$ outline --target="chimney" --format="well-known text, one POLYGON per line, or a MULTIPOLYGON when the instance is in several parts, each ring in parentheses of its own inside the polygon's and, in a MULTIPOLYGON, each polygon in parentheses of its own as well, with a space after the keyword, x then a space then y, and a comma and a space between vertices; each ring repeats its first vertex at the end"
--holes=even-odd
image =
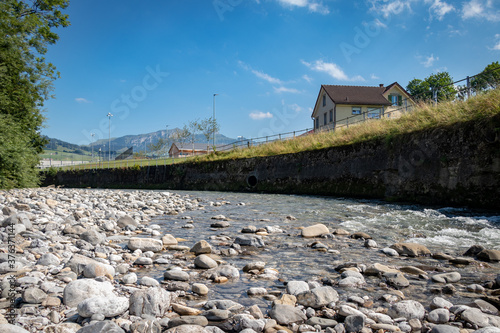
POLYGON ((379 84, 379 87, 384 87, 384 84, 382 83, 383 84, 379 84))

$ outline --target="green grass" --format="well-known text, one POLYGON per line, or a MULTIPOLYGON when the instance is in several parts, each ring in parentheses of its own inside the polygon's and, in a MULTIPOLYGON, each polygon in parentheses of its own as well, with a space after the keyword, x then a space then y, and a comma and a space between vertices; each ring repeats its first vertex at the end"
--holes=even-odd
POLYGON ((493 117, 500 114, 500 88, 481 94, 466 101, 452 101, 439 103, 436 107, 430 104, 420 104, 413 112, 405 114, 397 119, 384 118, 379 120, 370 120, 348 128, 344 127, 333 132, 327 131, 317 133, 288 140, 275 142, 245 149, 238 149, 228 152, 218 152, 192 158, 188 160, 197 162, 269 156, 315 150, 337 146, 341 146, 379 139, 391 139, 400 135, 435 128, 450 126, 454 124, 475 121, 479 129, 493 117))
POLYGON ((108 162, 107 160, 99 162, 91 163, 86 163, 73 165, 63 166, 58 166, 57 163, 54 163, 54 167, 62 170, 84 170, 95 169, 118 168, 138 168, 147 166, 168 165, 175 163, 181 163, 181 160, 178 159, 172 160, 172 158, 161 158, 159 159, 139 159, 117 160, 119 161, 112 160, 108 162))
MULTIPOLYGON (((51 159, 54 161, 90 161, 91 159, 91 153, 85 152, 85 154, 77 154, 72 151, 74 150, 68 151, 64 151, 60 149, 56 150, 51 149, 47 149, 39 156, 43 159, 51 159)), ((94 156, 95 160, 98 157, 94 156)))

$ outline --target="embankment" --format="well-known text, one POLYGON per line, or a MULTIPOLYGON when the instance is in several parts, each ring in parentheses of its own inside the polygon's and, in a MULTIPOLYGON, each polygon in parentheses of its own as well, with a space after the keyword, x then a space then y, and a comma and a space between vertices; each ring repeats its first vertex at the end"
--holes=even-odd
POLYGON ((47 173, 44 185, 62 185, 68 187, 120 188, 238 191, 361 197, 430 204, 476 207, 498 209, 500 205, 500 117, 496 116, 485 125, 474 122, 457 124, 443 128, 439 128, 345 146, 276 156, 197 163, 185 163, 168 166, 117 169, 62 171, 55 174, 47 173))

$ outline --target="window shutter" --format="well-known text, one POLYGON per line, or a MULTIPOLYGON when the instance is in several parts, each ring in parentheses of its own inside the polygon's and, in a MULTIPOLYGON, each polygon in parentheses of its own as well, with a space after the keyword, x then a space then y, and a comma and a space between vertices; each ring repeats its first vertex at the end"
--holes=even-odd
POLYGON ((402 106, 402 97, 400 94, 398 97, 398 106, 402 106))

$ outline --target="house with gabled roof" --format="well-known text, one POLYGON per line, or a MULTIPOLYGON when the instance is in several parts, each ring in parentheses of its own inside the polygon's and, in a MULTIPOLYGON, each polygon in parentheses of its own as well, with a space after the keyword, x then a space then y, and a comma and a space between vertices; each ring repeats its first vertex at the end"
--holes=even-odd
MULTIPOLYGON (((179 157, 186 157, 191 156, 208 154, 213 152, 213 146, 209 144, 205 143, 179 143, 173 142, 169 150, 169 156, 178 158, 179 157)), ((216 151, 220 147, 224 145, 216 145, 216 151)))
POLYGON ((396 118, 409 111, 416 105, 410 94, 400 85, 396 81, 390 85, 386 87, 382 84, 378 86, 353 86, 331 85, 322 85, 320 89, 312 115, 313 125, 314 130, 333 130, 337 128, 349 126, 370 119, 379 119, 385 117, 396 118))

